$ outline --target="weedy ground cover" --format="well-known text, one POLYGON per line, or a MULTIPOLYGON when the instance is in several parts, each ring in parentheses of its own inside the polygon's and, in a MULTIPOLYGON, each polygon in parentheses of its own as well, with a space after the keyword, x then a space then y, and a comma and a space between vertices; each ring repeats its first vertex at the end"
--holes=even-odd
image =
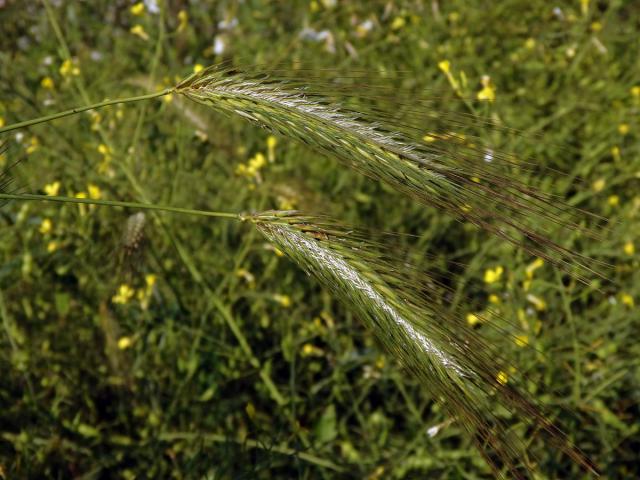
POLYGON ((74 197, 78 204, 11 203, 3 207, 2 330, 2 472, 20 475, 278 477, 485 477, 493 474, 471 443, 519 437, 525 445, 489 444, 488 459, 499 466, 513 458, 551 476, 582 476, 585 470, 550 446, 526 420, 498 406, 498 398, 516 388, 545 408, 573 442, 609 476, 624 478, 637 470, 637 297, 638 155, 637 12, 626 2, 552 7, 546 2, 512 2, 487 11, 478 3, 301 4, 170 4, 156 10, 156 2, 9 6, 0 11, 12 24, 3 40, 0 117, 7 124, 79 105, 169 88, 191 71, 197 74, 177 88, 199 87, 186 95, 230 111, 226 117, 188 101, 176 90, 151 103, 120 105, 13 133, 3 159, 23 188, 53 197, 74 197), (455 330, 475 333, 509 361, 501 369, 487 369, 487 350, 451 343, 444 357, 424 347, 452 372, 461 360, 477 365, 493 389, 480 403, 454 405, 451 376, 430 370, 408 358, 392 322, 414 315, 407 306, 457 319, 455 330), (238 223, 155 211, 96 207, 107 198, 229 212, 297 209, 336 216, 344 223, 328 227, 312 217, 238 223), (484 431, 462 414, 478 408, 509 427, 509 436, 501 437, 491 422, 484 431), (412 234, 364 238, 346 225, 412 234), (384 321, 377 341, 359 322, 384 321), (282 255, 293 257, 321 281, 311 281, 282 255), (380 342, 393 353, 384 357, 380 342))

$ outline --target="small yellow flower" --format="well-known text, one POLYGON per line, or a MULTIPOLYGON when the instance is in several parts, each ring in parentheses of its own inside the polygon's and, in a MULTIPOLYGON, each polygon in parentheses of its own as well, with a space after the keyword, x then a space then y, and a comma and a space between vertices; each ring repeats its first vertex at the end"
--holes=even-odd
POLYGON ((102 194, 101 190, 97 185, 93 184, 88 184, 87 189, 88 187, 88 194, 89 198, 96 200, 101 198, 102 194))
POLYGON ((630 92, 633 97, 640 98, 640 85, 636 86, 635 86, 630 89, 630 92))
POLYGON ((3 117, 0 116, 0 128, 4 126, 5 125, 5 121, 3 117))
POLYGON ((204 66, 198 63, 194 65, 193 70, 194 73, 198 73, 204 69, 204 66))
POLYGON ((99 144, 97 148, 98 152, 103 155, 106 156, 110 154, 110 150, 108 146, 104 144, 99 144))
POLYGON ((57 196, 59 192, 61 185, 59 181, 55 181, 53 182, 45 185, 43 189, 46 195, 51 196, 57 196))
POLYGON ((292 304, 291 298, 287 295, 285 295, 275 294, 272 298, 284 308, 289 308, 292 304))
POLYGON ((517 346, 520 347, 524 347, 528 345, 529 344, 529 340, 527 335, 518 335, 514 337, 514 341, 517 346))
POLYGON ((468 323, 470 326, 474 326, 480 322, 480 319, 476 314, 470 313, 468 315, 467 313, 466 319, 468 323))
POLYGON ((126 304, 134 297, 135 293, 134 289, 127 284, 121 284, 118 289, 117 293, 112 298, 112 302, 118 304, 126 304))
POLYGON ((75 194, 75 198, 82 199, 86 199, 87 197, 87 193, 85 192, 79 192, 75 194))
POLYGON ((276 248, 274 248, 274 253, 279 257, 283 257, 284 255, 284 254, 280 249, 276 248))
POLYGON ((50 90, 54 89, 55 84, 52 78, 48 76, 47 76, 43 78, 42 79, 40 83, 40 84, 42 88, 50 90))
POLYGON ((135 16, 139 16, 143 15, 145 10, 145 6, 143 2, 139 2, 130 7, 130 12, 135 16))
POLYGON ((146 275, 145 276, 145 282, 147 286, 147 288, 153 288, 157 281, 157 275, 153 274, 148 274, 146 275))
POLYGON ((133 343, 133 341, 130 337, 124 336, 119 339, 117 344, 119 349, 121 350, 125 350, 131 347, 133 343))
POLYGON ((502 385, 506 385, 508 382, 508 376, 506 372, 502 371, 498 372, 498 373, 496 377, 496 381, 500 384, 502 385))
POLYGON ((42 220, 39 230, 41 234, 46 235, 52 232, 53 228, 53 223, 50 219, 46 218, 42 220))
POLYGON ((596 21, 591 24, 591 30, 595 33, 599 32, 602 30, 603 26, 601 22, 596 21))
POLYGON ((629 241, 624 245, 623 249, 625 253, 626 254, 630 256, 635 254, 635 247, 633 242, 631 241, 629 241))
POLYGON ((488 269, 485 271, 484 278, 485 283, 490 284, 494 283, 500 280, 501 277, 504 271, 502 266, 497 266, 496 268, 492 269, 488 269))
POLYGON ((620 201, 620 200, 618 195, 612 195, 608 197, 608 205, 611 206, 618 206, 620 201))
POLYGON ((618 132, 622 135, 626 135, 629 133, 630 129, 629 125, 625 123, 623 123, 618 125, 618 132))
POLYGON ((50 241, 47 245, 47 251, 48 253, 52 253, 58 249, 59 247, 59 246, 58 242, 54 241, 50 241))
POLYGON ((423 137, 423 141, 424 141, 427 143, 432 143, 436 141, 437 139, 435 136, 428 134, 423 137))
POLYGON ((309 343, 305 343, 302 348, 302 350, 301 355, 305 357, 312 356, 321 356, 324 354, 323 350, 309 343))
POLYGON ((450 73, 450 69, 451 65, 449 60, 443 60, 438 63, 438 67, 443 73, 448 74, 450 73))
POLYGON ((525 47, 530 50, 532 50, 535 48, 536 44, 536 40, 533 38, 529 37, 525 42, 525 47))
POLYGON ((406 21, 404 17, 400 16, 396 16, 398 17, 395 17, 390 26, 391 30, 396 31, 401 29, 406 25, 406 21))
POLYGON ((271 135, 267 137, 267 142, 268 158, 270 163, 274 162, 275 160, 275 148, 277 144, 277 139, 275 136, 271 135))
POLYGON ((484 74, 481 80, 482 88, 477 94, 477 100, 483 101, 494 102, 496 97, 495 92, 496 90, 491 81, 490 77, 484 74))
POLYGON ((631 308, 633 308, 635 303, 634 304, 634 300, 632 296, 626 293, 622 293, 624 294, 621 294, 621 300, 623 304, 631 308))
POLYGON ((615 146, 611 148, 611 154, 614 159, 614 160, 619 161, 621 157, 621 152, 619 147, 617 146, 615 146))
POLYGON ((249 160, 249 166, 250 170, 256 172, 262 168, 266 165, 266 159, 263 153, 258 152, 253 158, 249 160))
POLYGON ((71 59, 68 59, 64 61, 59 70, 60 75, 63 77, 77 76, 80 75, 80 68, 75 65, 71 59))
POLYGON ((186 10, 182 10, 178 13, 179 25, 176 31, 180 32, 184 30, 185 30, 188 25, 188 14, 186 10))
POLYGON ((528 279, 532 278, 535 271, 544 265, 544 261, 542 258, 538 258, 535 260, 526 267, 526 275, 528 279))
POLYGON ((605 179, 601 178, 595 181, 594 181, 592 185, 592 189, 596 192, 598 192, 602 191, 605 187, 606 183, 605 179))
POLYGON ((35 137, 31 137, 29 144, 26 149, 26 154, 31 154, 38 150, 38 149, 40 145, 38 138, 34 136, 35 137))
POLYGON ((146 41, 149 40, 149 36, 144 29, 142 25, 138 24, 137 24, 132 27, 131 26, 130 33, 131 33, 146 41))
POLYGON ((502 302, 501 301, 499 296, 495 294, 491 294, 488 299, 490 303, 495 304, 493 305, 498 305, 502 302))

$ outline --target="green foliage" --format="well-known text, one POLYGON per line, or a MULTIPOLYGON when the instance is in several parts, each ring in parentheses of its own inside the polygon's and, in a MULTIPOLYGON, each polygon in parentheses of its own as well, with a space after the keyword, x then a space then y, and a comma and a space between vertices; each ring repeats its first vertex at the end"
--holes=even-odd
MULTIPOLYGON (((614 266, 602 272, 611 281, 578 282, 515 246, 408 199, 287 138, 276 138, 238 118, 220 116, 177 95, 148 103, 117 106, 12 133, 4 165, 25 159, 13 172, 29 191, 236 212, 294 208, 330 214, 349 224, 416 235, 396 237, 397 249, 420 270, 435 265, 447 286, 439 308, 485 320, 475 325, 529 380, 524 387, 559 418, 569 437, 612 479, 637 475, 639 377, 638 320, 639 155, 637 113, 639 109, 637 19, 632 2, 574 2, 555 12, 549 2, 508 0, 486 9, 486 2, 420 2, 399 2, 218 2, 169 3, 161 14, 133 11, 123 2, 9 3, 0 10, 0 118, 7 124, 96 101, 168 88, 198 65, 227 61, 264 70, 283 64, 297 78, 296 65, 309 65, 315 73, 331 67, 338 77, 367 70, 408 96, 398 102, 398 120, 412 116, 407 98, 431 98, 436 142, 452 154, 464 147, 440 140, 446 126, 516 159, 532 159, 545 167, 517 172, 522 179, 574 206, 609 218, 603 237, 594 240, 575 228, 552 238, 563 246, 614 266), (509 336, 489 328, 496 314, 512 322, 509 336), (306 28, 331 32, 317 42, 306 28), (481 91, 495 94, 495 103, 477 99, 481 91), (225 45, 224 54, 214 54, 214 38, 225 45)), ((146 211, 139 241, 126 241, 135 210, 16 202, 3 207, 0 234, 0 477, 256 477, 485 478, 492 474, 457 422, 391 357, 384 357, 378 344, 346 307, 287 260, 246 223, 146 211)), ((576 479, 583 471, 515 420, 514 431, 532 441, 527 450, 543 475, 576 479)), ((601 228, 605 222, 578 214, 583 229, 601 228)))

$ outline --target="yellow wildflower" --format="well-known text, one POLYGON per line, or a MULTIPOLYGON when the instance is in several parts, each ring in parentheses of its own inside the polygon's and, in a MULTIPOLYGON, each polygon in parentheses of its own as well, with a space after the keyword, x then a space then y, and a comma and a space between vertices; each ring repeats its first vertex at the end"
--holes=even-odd
POLYGON ((0 116, 0 128, 4 126, 5 125, 5 121, 3 117, 0 116))
POLYGON ((132 27, 131 26, 130 33, 131 33, 146 41, 149 40, 149 36, 144 29, 142 25, 138 24, 137 24, 132 27))
POLYGON ((47 251, 48 253, 52 253, 58 249, 59 247, 59 246, 58 242, 54 241, 50 241, 47 245, 47 251))
POLYGON ((608 197, 608 204, 611 206, 615 206, 619 205, 619 202, 620 200, 618 195, 612 195, 608 197))
POLYGON ((241 268, 237 270, 236 270, 235 274, 236 276, 245 280, 247 284, 251 286, 255 285, 255 276, 250 272, 247 269, 241 268))
POLYGON ((633 97, 640 98, 640 85, 636 86, 635 86, 630 89, 630 92, 633 97))
POLYGON ((630 129, 629 125, 625 123, 621 123, 623 124, 618 125, 618 132, 622 135, 626 135, 629 133, 630 129))
POLYGON ((46 218, 42 220, 39 230, 43 235, 46 235, 50 233, 53 229, 53 223, 50 219, 46 218))
POLYGON ((635 251, 635 247, 633 242, 632 241, 628 241, 624 246, 623 249, 625 253, 626 254, 632 256, 630 255, 634 255, 635 251))
POLYGON ((144 14, 145 8, 144 2, 139 2, 130 7, 130 12, 135 16, 140 16, 144 14))
POLYGON ((97 185, 93 184, 90 184, 87 186, 88 190, 88 194, 89 198, 96 200, 101 198, 102 194, 101 190, 97 185))
POLYGON ((423 137, 423 140, 428 143, 432 143, 436 141, 437 139, 435 136, 428 134, 423 137))
POLYGON ((110 150, 108 146, 104 144, 99 144, 97 148, 98 152, 105 156, 109 155, 110 154, 110 150))
POLYGON ((619 147, 617 146, 615 146, 611 148, 611 154, 614 159, 614 160, 619 161, 621 157, 621 152, 619 147))
POLYGON ((446 74, 449 74, 450 72, 450 67, 451 65, 449 60, 443 60, 438 63, 438 68, 443 72, 446 74))
POLYGON ((603 26, 601 22, 596 21, 591 23, 591 30, 595 33, 599 32, 602 30, 603 26))
POLYGON ((132 339, 130 337, 124 336, 119 339, 117 344, 119 349, 121 350, 125 350, 131 347, 133 343, 132 339))
POLYGON ((504 271, 502 266, 497 266, 496 268, 492 269, 488 269, 485 271, 484 278, 485 283, 489 284, 497 282, 501 277, 504 271))
POLYGON ((588 13, 590 0, 580 0, 581 6, 581 11, 584 16, 586 16, 588 13))
POLYGON ((606 184, 606 181, 602 178, 599 179, 593 182, 592 187, 592 188, 595 192, 599 192, 603 190, 606 184))
POLYGON ((45 89, 51 90, 55 87, 54 82, 52 78, 48 76, 45 76, 41 81, 40 83, 41 87, 45 89))
POLYGON ((80 68, 75 65, 71 59, 68 59, 64 61, 59 70, 60 75, 63 77, 77 76, 80 75, 80 68))
POLYGON ((468 323, 470 326, 474 326, 480 322, 480 319, 476 314, 470 313, 468 315, 467 313, 466 319, 468 323))
POLYGON ((60 188, 61 185, 59 181, 56 181, 49 184, 46 184, 43 188, 44 191, 46 195, 51 196, 57 196, 59 192, 60 188))
POLYGON ((26 154, 31 154, 38 150, 38 149, 40 145, 38 138, 34 136, 35 137, 31 137, 29 144, 29 145, 26 149, 26 154))
POLYGON ((526 275, 528 279, 532 278, 534 273, 536 270, 544 265, 544 260, 541 258, 537 258, 536 260, 529 264, 526 268, 526 275))
POLYGON ((272 298, 284 308, 289 308, 292 304, 291 298, 287 295, 285 295, 275 294, 272 298))
POLYGON ((277 144, 277 139, 275 136, 271 135, 267 137, 267 141, 268 159, 271 163, 275 161, 275 148, 277 144))
POLYGON ((396 16, 398 17, 395 17, 390 26, 391 30, 396 31, 401 29, 405 26, 406 22, 405 18, 401 16, 396 16))
POLYGON ((127 284, 121 284, 118 289, 117 293, 112 298, 112 302, 118 304, 125 304, 129 302, 133 297, 135 293, 134 289, 127 284))
POLYGON ((635 303, 634 304, 634 300, 632 296, 626 293, 623 293, 621 296, 621 300, 623 304, 629 307, 633 308, 635 303))
POLYGON ((302 350, 301 355, 305 357, 312 356, 321 356, 324 354, 323 350, 309 343, 305 343, 302 348, 302 350))
POLYGON ((204 69, 204 66, 198 63, 194 65, 193 70, 194 73, 198 73, 204 69))
POLYGON ((495 92, 495 88, 492 83, 490 77, 487 75, 483 75, 481 79, 482 88, 477 94, 477 100, 483 101, 494 102, 496 97, 495 92))
POLYGON ((75 198, 82 199, 86 199, 87 197, 87 193, 83 192, 79 192, 75 194, 75 198))
POLYGON ((525 42, 525 47, 530 50, 532 50, 535 48, 536 44, 536 40, 533 38, 529 37, 525 42))
POLYGON ((488 299, 490 303, 495 304, 493 305, 498 305, 502 302, 501 301, 499 296, 495 294, 491 294, 488 299))
POLYGON ((185 30, 188 25, 188 14, 186 10, 181 10, 178 14, 179 24, 177 30, 179 32, 185 30))
POLYGON ((249 160, 249 169, 254 171, 255 172, 256 172, 260 169, 266 165, 266 159, 265 157, 262 153, 258 152, 253 158, 249 160))
POLYGON ((496 381, 500 384, 502 385, 506 385, 508 382, 508 376, 506 372, 502 371, 498 372, 498 373, 496 377, 496 381))

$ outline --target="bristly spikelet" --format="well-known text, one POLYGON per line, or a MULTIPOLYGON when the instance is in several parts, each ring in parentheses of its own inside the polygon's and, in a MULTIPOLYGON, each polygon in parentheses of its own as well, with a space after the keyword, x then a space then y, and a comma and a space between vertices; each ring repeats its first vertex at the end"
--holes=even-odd
POLYGON ((554 444, 583 466, 593 469, 588 460, 570 444, 560 430, 556 428, 511 377, 507 383, 505 372, 510 371, 508 362, 476 332, 438 306, 437 299, 425 297, 406 285, 407 266, 399 267, 388 261, 378 248, 356 232, 324 220, 302 216, 295 212, 266 212, 250 217, 261 233, 286 255, 329 289, 351 309, 376 336, 383 346, 420 380, 429 391, 470 434, 487 460, 496 471, 506 467, 515 478, 526 478, 531 472, 523 442, 510 433, 507 426, 495 413, 498 405, 506 408, 522 421, 547 433, 554 444))
POLYGON ((374 179, 384 181, 396 189, 426 204, 432 205, 470 222, 537 255, 565 268, 578 267, 593 274, 592 268, 583 257, 566 249, 550 238, 549 226, 573 230, 580 229, 575 222, 563 219, 571 208, 521 182, 516 176, 507 174, 512 162, 500 158, 492 150, 458 147, 443 149, 435 145, 416 141, 415 136, 408 135, 406 126, 377 120, 380 116, 379 112, 368 115, 366 111, 351 111, 295 83, 273 79, 264 75, 249 75, 234 69, 214 66, 186 79, 176 86, 176 91, 196 101, 232 115, 238 115, 265 128, 308 144, 312 147, 336 157, 349 166, 374 179))

